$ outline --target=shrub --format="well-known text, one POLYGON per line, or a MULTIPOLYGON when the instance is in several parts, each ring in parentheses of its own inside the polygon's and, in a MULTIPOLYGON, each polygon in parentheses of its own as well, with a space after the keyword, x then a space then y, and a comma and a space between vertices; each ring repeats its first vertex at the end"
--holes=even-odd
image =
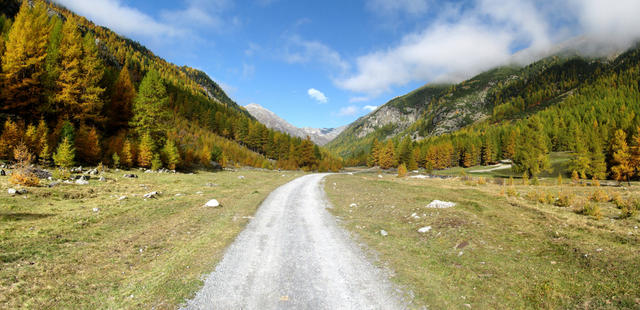
POLYGON ((29 151, 25 144, 20 144, 14 148, 13 152, 17 167, 14 171, 9 179, 10 182, 17 185, 28 186, 38 186, 40 181, 36 174, 32 172, 29 166, 33 160, 33 155, 29 151))
POLYGON ((609 201, 609 197, 603 190, 597 189, 599 190, 595 190, 590 197, 590 201, 591 200, 595 202, 604 202, 609 201))
POLYGON ((591 203, 587 203, 582 209, 581 212, 583 215, 590 216, 598 220, 602 218, 602 213, 600 207, 596 204, 591 203))
POLYGON ((402 163, 398 168, 398 177, 405 177, 407 174, 407 169, 404 163, 402 163))
POLYGON ((485 185, 486 183, 486 179, 483 177, 479 177, 477 180, 477 184, 480 185, 485 185))
POLYGON ((596 187, 600 187, 601 184, 600 183, 598 179, 594 177, 592 179, 592 186, 596 187))
POLYGON ((507 183, 509 186, 513 186, 515 182, 514 181, 513 177, 509 177, 508 183, 507 183))
POLYGON ((622 198, 621 194, 617 192, 613 194, 611 200, 610 200, 617 208, 622 209, 631 205, 631 203, 623 198, 622 198))
POLYGON ((563 193, 561 192, 558 197, 559 198, 555 201, 555 205, 559 207, 570 207, 574 205, 576 199, 575 194, 571 193, 563 193))
POLYGON ((66 180, 71 178, 71 174, 70 170, 62 168, 59 168, 52 172, 52 178, 55 179, 62 180, 66 180))
POLYGON ((629 205, 622 208, 621 209, 621 213, 620 218, 627 218, 635 216, 637 212, 637 208, 634 206, 629 205))

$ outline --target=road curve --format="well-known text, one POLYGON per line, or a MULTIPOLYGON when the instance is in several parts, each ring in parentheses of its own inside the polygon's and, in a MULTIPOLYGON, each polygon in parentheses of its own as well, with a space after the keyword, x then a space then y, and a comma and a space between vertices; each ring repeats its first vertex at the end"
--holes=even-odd
POLYGON ((370 263, 360 249, 337 224, 335 218, 324 208, 328 206, 320 183, 327 174, 313 174, 301 177, 278 188, 262 203, 254 218, 229 248, 213 273, 208 276, 203 287, 192 300, 188 301, 184 309, 399 309, 404 307, 392 285, 381 270, 370 263))

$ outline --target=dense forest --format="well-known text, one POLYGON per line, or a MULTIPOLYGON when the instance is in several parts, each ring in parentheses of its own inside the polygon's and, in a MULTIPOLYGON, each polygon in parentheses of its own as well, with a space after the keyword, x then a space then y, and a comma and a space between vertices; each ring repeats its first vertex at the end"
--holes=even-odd
POLYGON ((242 165, 274 169, 339 170, 342 162, 308 140, 296 138, 267 128, 234 103, 206 74, 197 70, 168 63, 137 43, 90 22, 57 5, 41 0, 23 1, 17 12, 8 5, 0 16, 0 50, 2 71, 0 77, 0 159, 33 162, 67 168, 77 164, 92 165, 100 164, 128 168, 132 167, 182 169, 201 167, 242 165))
POLYGON ((368 152, 356 154, 346 161, 350 165, 365 164, 387 168, 402 166, 412 170, 421 167, 431 170, 459 166, 490 165, 506 159, 513 160, 513 169, 525 177, 535 177, 549 168, 549 152, 570 152, 572 156, 566 173, 574 178, 611 179, 626 181, 640 175, 640 48, 635 47, 611 60, 587 60, 580 57, 552 57, 533 64, 523 69, 524 74, 519 78, 511 79, 494 87, 488 95, 489 108, 493 112, 488 119, 472 124, 454 132, 440 135, 431 135, 415 143, 406 133, 384 142, 374 139, 368 152))

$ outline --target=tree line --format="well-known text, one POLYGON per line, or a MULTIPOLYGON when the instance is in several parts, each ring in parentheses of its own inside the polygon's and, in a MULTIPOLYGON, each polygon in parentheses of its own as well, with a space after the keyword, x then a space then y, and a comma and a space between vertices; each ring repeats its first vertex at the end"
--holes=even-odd
POLYGON ((65 9, 41 0, 23 1, 15 18, 0 15, 0 63, 2 70, 0 77, 0 159, 13 160, 18 146, 23 146, 42 165, 54 164, 63 167, 79 164, 93 165, 103 163, 121 167, 170 168, 210 167, 215 161, 223 165, 247 165, 265 168, 339 170, 342 166, 341 160, 316 146, 308 139, 302 139, 268 129, 228 98, 220 88, 203 73, 187 67, 178 67, 159 58, 137 43, 119 36, 106 28, 97 26, 65 9))

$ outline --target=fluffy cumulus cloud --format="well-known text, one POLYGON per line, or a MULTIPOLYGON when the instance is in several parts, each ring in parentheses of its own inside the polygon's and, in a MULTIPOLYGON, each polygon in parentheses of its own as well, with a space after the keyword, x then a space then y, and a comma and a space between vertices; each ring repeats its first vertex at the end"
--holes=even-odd
POLYGON ((306 40, 297 35, 292 35, 286 39, 286 44, 284 54, 284 60, 289 63, 295 64, 310 63, 319 63, 330 66, 342 72, 346 71, 349 67, 348 63, 344 60, 342 58, 339 53, 321 42, 310 40, 306 40))
MULTIPOLYGON (((424 29, 405 35, 399 42, 385 49, 370 52, 356 58, 354 71, 333 80, 335 84, 344 89, 373 96, 380 95, 395 86, 402 86, 411 82, 440 81, 457 82, 496 66, 513 62, 526 63, 557 50, 558 44, 578 35, 581 39, 582 47, 577 47, 581 52, 589 53, 583 47, 590 46, 608 47, 608 52, 613 48, 623 48, 640 38, 640 18, 636 17, 640 9, 640 0, 544 0, 540 1, 528 0, 501 1, 497 0, 475 0, 466 6, 450 6, 438 11, 442 14, 424 29)), ((429 2, 397 1, 371 0, 368 5, 393 10, 419 10, 428 7, 429 2)))
POLYGON ((340 109, 338 113, 339 116, 353 116, 357 114, 358 114, 359 110, 356 106, 348 106, 340 109))
POLYGON ((365 105, 363 108, 363 110, 371 112, 376 110, 378 107, 379 106, 365 105))
POLYGON ((105 26, 117 32, 128 36, 143 37, 154 39, 178 38, 187 35, 195 36, 195 28, 205 28, 211 30, 221 30, 238 23, 234 17, 225 22, 221 13, 231 5, 231 0, 185 0, 184 9, 161 11, 158 17, 154 17, 128 5, 123 0, 53 0, 56 2, 91 20, 97 24, 105 26))
POLYGON ((320 103, 326 103, 328 102, 328 98, 326 97, 324 93, 314 88, 310 88, 307 92, 310 97, 320 103))

